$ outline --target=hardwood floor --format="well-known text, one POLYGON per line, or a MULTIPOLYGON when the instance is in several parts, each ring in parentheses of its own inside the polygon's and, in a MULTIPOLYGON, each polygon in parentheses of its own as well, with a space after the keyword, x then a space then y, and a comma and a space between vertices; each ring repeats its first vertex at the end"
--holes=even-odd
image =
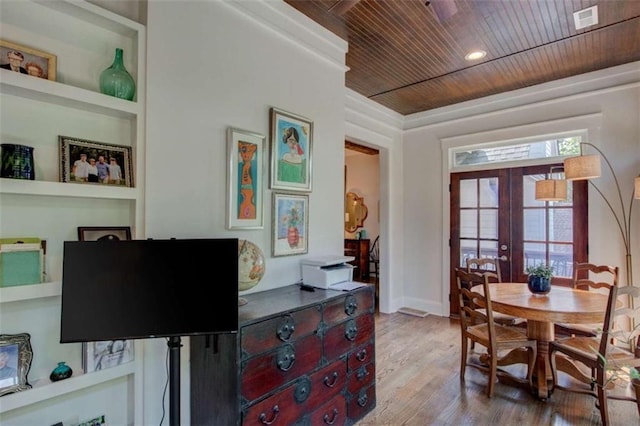
MULTIPOLYGON (((377 407, 359 422, 355 426, 437 425, 555 425, 601 425, 599 412, 595 405, 595 399, 589 396, 569 393, 558 390, 545 402, 537 400, 526 388, 498 381, 493 398, 489 399, 486 394, 487 375, 473 368, 467 368, 464 383, 459 380, 460 348, 460 329, 457 321, 432 315, 421 318, 398 313, 390 314, 376 314, 376 379, 377 407)), ((631 402, 609 400, 609 409, 612 426, 640 425, 640 418, 635 404, 631 402)), ((524 368, 513 366, 508 369, 515 374, 524 374, 524 368)), ((478 345, 476 351, 482 351, 482 347, 478 345)))

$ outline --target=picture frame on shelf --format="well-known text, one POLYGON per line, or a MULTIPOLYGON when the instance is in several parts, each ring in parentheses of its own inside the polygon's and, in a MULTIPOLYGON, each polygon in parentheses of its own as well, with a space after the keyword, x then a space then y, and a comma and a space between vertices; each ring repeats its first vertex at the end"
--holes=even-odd
POLYGON ((0 396, 29 389, 32 387, 28 382, 28 373, 31 367, 33 356, 29 333, 21 333, 19 334, 4 334, 0 335, 0 396))
POLYGON ((57 57, 52 54, 5 40, 0 39, 0 69, 12 71, 27 75, 50 80, 55 81, 56 77, 57 57))
POLYGON ((82 366, 85 373, 95 372, 130 362, 134 360, 134 344, 133 340, 109 340, 111 341, 83 342, 82 366))
POLYGON ((60 160, 60 180, 64 182, 87 183, 98 185, 108 185, 134 187, 132 155, 132 147, 94 141, 65 136, 59 136, 60 160))
POLYGON ((270 153, 271 171, 270 189, 305 192, 312 192, 312 161, 313 139, 313 121, 302 116, 273 107, 270 110, 270 153))
POLYGON ((266 137, 258 133, 231 127, 227 130, 228 174, 227 215, 227 229, 264 229, 264 203, 263 199, 264 193, 264 170, 266 147, 266 137))
POLYGON ((272 257, 304 254, 308 252, 308 228, 309 194, 304 194, 286 193, 274 192, 272 195, 272 257))
POLYGON ((78 227, 78 237, 79 241, 91 241, 114 240, 131 240, 131 227, 127 226, 110 227, 88 226, 84 226, 82 227, 78 227))

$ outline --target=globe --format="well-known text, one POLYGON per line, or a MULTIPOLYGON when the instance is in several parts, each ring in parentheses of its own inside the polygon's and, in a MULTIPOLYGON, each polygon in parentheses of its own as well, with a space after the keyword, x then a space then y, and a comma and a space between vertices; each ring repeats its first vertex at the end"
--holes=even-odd
MULTIPOLYGON (((255 244, 247 240, 240 239, 238 245, 238 285, 239 291, 246 291, 256 286, 264 276, 265 270, 265 258, 261 249, 255 244)), ((246 303, 245 299, 240 298, 239 303, 242 304, 246 303)))

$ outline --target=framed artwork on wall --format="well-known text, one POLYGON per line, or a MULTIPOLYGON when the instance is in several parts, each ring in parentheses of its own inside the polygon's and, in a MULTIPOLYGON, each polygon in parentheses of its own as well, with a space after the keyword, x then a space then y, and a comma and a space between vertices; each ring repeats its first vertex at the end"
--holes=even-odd
POLYGON ((56 81, 56 56, 51 54, 34 49, 4 40, 0 40, 0 68, 36 77, 56 81))
POLYGON ((265 145, 266 137, 260 134, 231 127, 227 130, 228 174, 227 215, 227 229, 261 229, 265 226, 263 222, 264 214, 263 204, 264 184, 265 145))
POLYGON ((308 224, 309 196, 305 194, 282 193, 274 192, 272 195, 272 218, 273 222, 272 231, 272 257, 303 254, 308 252, 308 224))
POLYGON ((78 237, 79 241, 91 241, 114 240, 131 240, 131 228, 128 226, 122 226, 120 227, 78 227, 78 237))
POLYGON ((271 189, 294 191, 311 192, 312 188, 312 166, 313 122, 307 118, 272 107, 270 111, 270 131, 271 135, 270 148, 271 173, 270 184, 271 189))
POLYGON ((32 387, 28 382, 27 377, 30 369, 33 356, 30 340, 30 334, 26 333, 18 334, 4 334, 0 335, 0 396, 29 389, 32 387))
POLYGON ((83 368, 86 373, 102 370, 133 361, 134 357, 134 345, 133 340, 112 340, 110 341, 88 342, 83 343, 83 355, 82 360, 83 364, 83 368))
POLYGON ((134 187, 133 175, 132 150, 130 146, 117 145, 63 136, 59 136, 60 154, 61 165, 60 170, 60 178, 61 182, 92 183, 102 185, 110 185, 134 187))

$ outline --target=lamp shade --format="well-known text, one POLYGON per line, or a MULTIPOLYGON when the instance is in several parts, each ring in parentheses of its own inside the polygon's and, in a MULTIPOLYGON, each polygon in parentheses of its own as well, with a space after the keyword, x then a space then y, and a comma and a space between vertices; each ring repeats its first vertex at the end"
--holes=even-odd
POLYGON ((601 171, 600 156, 596 154, 591 155, 586 155, 564 159, 564 168, 565 178, 568 180, 582 180, 596 178, 601 176, 601 171))
POLYGON ((634 197, 636 199, 640 199, 640 176, 636 177, 634 182, 635 186, 634 197))
POLYGON ((566 180, 546 179, 548 180, 540 180, 535 182, 535 199, 541 201, 565 201, 567 198, 567 184, 566 180))

